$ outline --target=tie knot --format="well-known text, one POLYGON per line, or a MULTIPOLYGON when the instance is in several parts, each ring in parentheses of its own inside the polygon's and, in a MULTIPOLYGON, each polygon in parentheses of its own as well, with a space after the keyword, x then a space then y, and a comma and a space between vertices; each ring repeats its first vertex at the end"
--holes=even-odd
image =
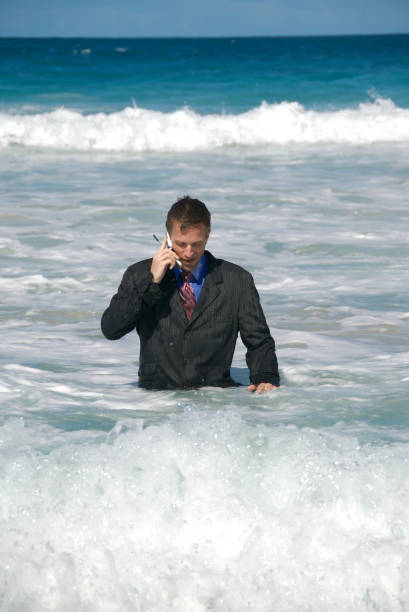
POLYGON ((184 283, 190 281, 192 277, 192 273, 188 271, 182 271, 182 279, 184 283))

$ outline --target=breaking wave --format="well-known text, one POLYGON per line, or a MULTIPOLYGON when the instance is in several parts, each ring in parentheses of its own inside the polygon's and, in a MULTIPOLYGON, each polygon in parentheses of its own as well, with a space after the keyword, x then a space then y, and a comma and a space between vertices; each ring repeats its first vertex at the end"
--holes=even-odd
POLYGON ((308 110, 297 102, 285 102, 274 104, 263 103, 259 106, 241 114, 216 114, 200 115, 187 107, 168 113, 136 107, 128 107, 119 112, 86 114, 63 108, 40 114, 0 114, 0 146, 5 147, 14 145, 50 148, 60 150, 134 152, 182 152, 206 150, 229 146, 250 146, 333 143, 350 144, 369 144, 383 142, 407 142, 409 138, 409 109, 397 107, 391 100, 379 98, 352 108, 322 111, 308 110))

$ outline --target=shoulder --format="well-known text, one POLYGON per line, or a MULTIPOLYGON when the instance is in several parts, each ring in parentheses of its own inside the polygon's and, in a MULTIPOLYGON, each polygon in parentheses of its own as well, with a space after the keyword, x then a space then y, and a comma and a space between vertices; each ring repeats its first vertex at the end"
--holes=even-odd
POLYGON ((248 271, 242 267, 236 264, 226 260, 221 260, 222 271, 226 274, 233 276, 237 278, 247 279, 251 279, 252 275, 248 271))
POLYGON ((209 260, 209 269, 218 269, 222 275, 224 281, 230 280, 234 282, 253 282, 253 277, 247 270, 240 266, 232 262, 223 259, 215 258, 211 253, 207 253, 209 260))
POLYGON ((150 269, 152 262, 152 258, 149 258, 132 264, 126 269, 125 274, 133 275, 143 273, 150 269))
POLYGON ((152 262, 152 258, 144 260, 132 264, 126 269, 123 275, 123 281, 128 282, 136 281, 145 277, 150 271, 151 266, 152 262))

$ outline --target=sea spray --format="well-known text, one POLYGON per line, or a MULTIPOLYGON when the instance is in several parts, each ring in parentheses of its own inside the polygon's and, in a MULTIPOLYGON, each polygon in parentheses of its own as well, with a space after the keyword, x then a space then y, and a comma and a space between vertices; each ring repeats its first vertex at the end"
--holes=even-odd
POLYGON ((303 429, 292 426, 250 425, 232 409, 203 411, 193 406, 154 425, 144 427, 142 420, 124 419, 107 434, 94 431, 59 433, 49 426, 27 426, 22 419, 11 419, 0 429, 2 477, 2 563, 1 594, 3 610, 70 610, 73 606, 83 610, 221 610, 329 610, 400 610, 408 597, 409 462, 406 445, 360 445, 356 439, 339 431, 303 429))
POLYGON ((204 151, 227 146, 254 146, 300 144, 351 144, 355 145, 391 142, 398 143, 409 141, 409 109, 396 107, 393 101, 379 98, 372 102, 362 103, 357 108, 345 108, 334 111, 320 111, 308 110, 296 102, 282 102, 278 104, 263 103, 258 107, 241 114, 200 115, 187 107, 168 113, 140 108, 129 107, 119 112, 111 113, 82 114, 77 111, 62 108, 42 114, 0 114, 0 146, 16 145, 78 151, 155 152, 175 152, 204 151))

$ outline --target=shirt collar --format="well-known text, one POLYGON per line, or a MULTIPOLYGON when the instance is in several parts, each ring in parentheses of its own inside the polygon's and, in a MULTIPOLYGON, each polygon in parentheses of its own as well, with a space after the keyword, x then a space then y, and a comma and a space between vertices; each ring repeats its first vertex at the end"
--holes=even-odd
MULTIPOLYGON (((198 264, 195 269, 191 272, 193 279, 197 284, 201 284, 207 272, 208 268, 208 261, 207 257, 204 252, 198 264)), ((182 270, 175 265, 174 270, 177 280, 182 272, 182 270)))

